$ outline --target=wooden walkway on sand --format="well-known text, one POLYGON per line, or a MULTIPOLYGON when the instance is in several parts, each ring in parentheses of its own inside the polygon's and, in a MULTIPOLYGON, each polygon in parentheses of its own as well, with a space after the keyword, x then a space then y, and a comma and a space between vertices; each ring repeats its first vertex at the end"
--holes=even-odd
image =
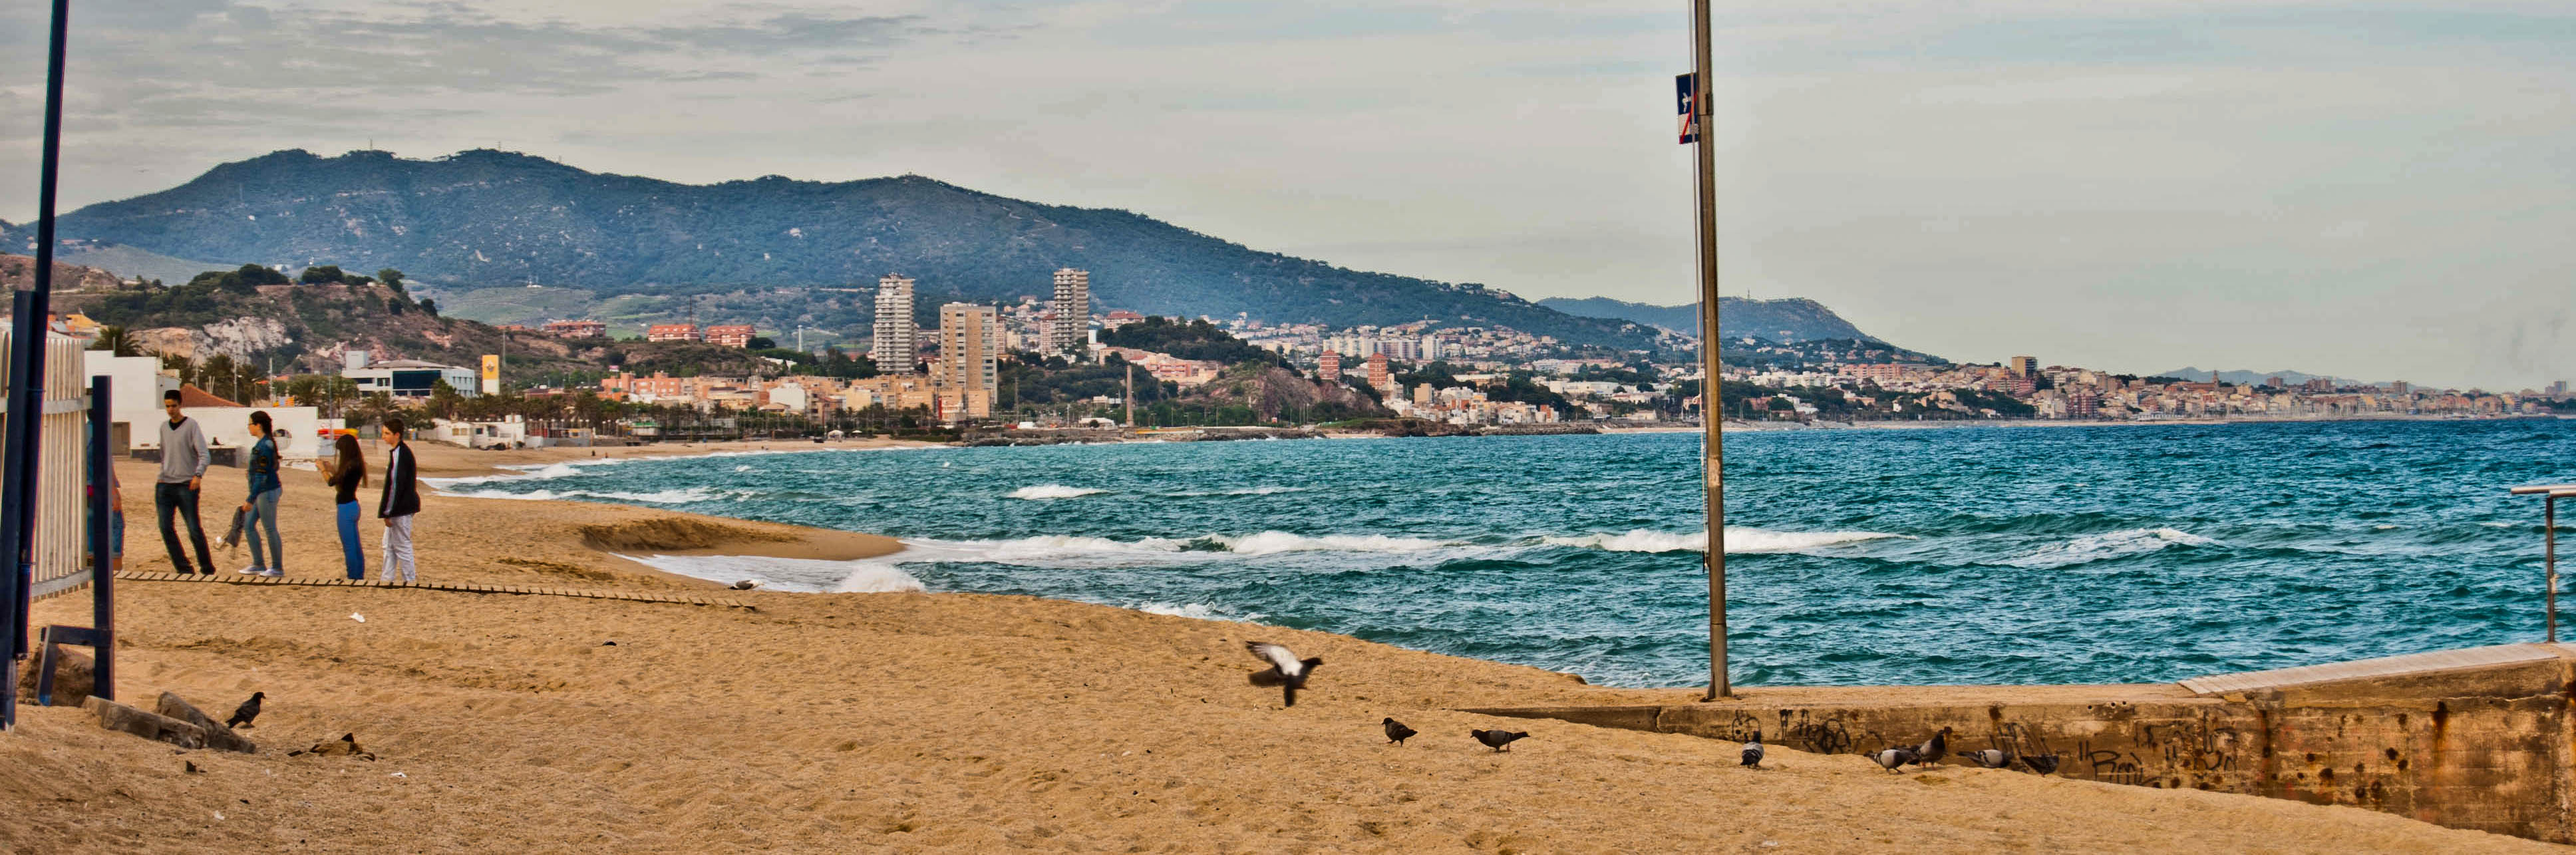
POLYGON ((681 594, 666 594, 512 585, 487 585, 427 582, 397 582, 309 577, 271 577, 240 575, 185 575, 170 573, 123 571, 113 575, 119 581, 185 582, 248 585, 276 585, 330 587, 401 588, 470 593, 544 595, 642 602, 728 607, 756 610, 753 606, 736 600, 681 594))

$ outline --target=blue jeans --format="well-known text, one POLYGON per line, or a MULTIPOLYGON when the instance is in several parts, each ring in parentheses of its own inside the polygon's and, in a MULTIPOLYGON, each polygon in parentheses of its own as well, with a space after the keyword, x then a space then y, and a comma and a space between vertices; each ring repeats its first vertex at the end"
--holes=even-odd
POLYGON ((339 534, 344 553, 345 571, 348 579, 362 581, 365 577, 364 557, 361 545, 359 523, 362 517, 362 502, 352 501, 337 504, 337 520, 339 534))
POLYGON ((276 509, 282 490, 272 489, 250 499, 251 508, 246 519, 245 535, 251 551, 253 567, 282 570, 282 545, 277 528, 276 509), (263 554, 261 547, 261 530, 264 526, 269 549, 263 554))
POLYGON ((190 489, 186 483, 156 483, 154 493, 160 532, 175 572, 186 575, 197 571, 189 564, 180 533, 174 526, 174 514, 184 519, 189 544, 193 545, 204 572, 210 574, 215 572, 213 559, 199 519, 199 491, 190 489))

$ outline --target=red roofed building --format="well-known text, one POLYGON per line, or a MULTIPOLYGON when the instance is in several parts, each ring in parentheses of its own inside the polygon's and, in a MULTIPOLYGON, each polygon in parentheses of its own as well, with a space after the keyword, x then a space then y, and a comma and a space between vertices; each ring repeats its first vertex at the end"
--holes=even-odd
POLYGON ((646 338, 648 342, 685 341, 704 341, 705 337, 695 324, 656 324, 648 327, 646 338))
POLYGON ((712 344, 729 347, 742 348, 748 347, 749 340, 755 336, 755 328, 750 325, 716 325, 705 328, 704 340, 712 344))
POLYGON ((247 406, 210 393, 192 384, 184 384, 180 389, 180 403, 183 408, 213 407, 240 408, 247 406))

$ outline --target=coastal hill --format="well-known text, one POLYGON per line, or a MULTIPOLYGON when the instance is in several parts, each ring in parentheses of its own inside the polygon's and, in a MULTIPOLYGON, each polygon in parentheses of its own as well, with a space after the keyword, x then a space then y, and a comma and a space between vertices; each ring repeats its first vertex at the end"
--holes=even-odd
MULTIPOLYGON (((1634 323, 1572 316, 1484 286, 1366 272, 1259 250, 1126 211, 1041 204, 983 193, 915 175, 826 183, 771 176, 701 186, 595 172, 519 153, 477 149, 431 160, 402 159, 383 151, 357 151, 333 158, 291 149, 217 166, 179 187, 135 198, 90 205, 61 217, 61 236, 163 257, 298 268, 308 264, 402 268, 463 315, 476 315, 474 290, 532 284, 587 292, 582 299, 662 298, 655 308, 668 317, 699 306, 673 301, 699 295, 764 294, 739 317, 782 330, 800 323, 846 328, 863 322, 870 307, 850 299, 824 313, 804 309, 815 288, 867 288, 889 271, 917 278, 926 306, 940 299, 1010 300, 1051 294, 1051 273, 1062 266, 1091 270, 1095 306, 1154 314, 1230 317, 1242 311, 1271 322, 1311 322, 1342 326, 1434 320, 1448 326, 1503 326, 1576 343, 1646 348, 1656 334, 1634 323)), ((11 245, 25 242, 26 228, 6 229, 11 245)))
MULTIPOLYGON (((1780 343, 1829 340, 1884 341, 1862 331, 1819 302, 1803 298, 1760 300, 1722 296, 1719 301, 1723 334, 1728 338, 1749 337, 1780 343)), ((1696 336, 1701 328, 1698 302, 1668 306, 1625 301, 1604 297, 1584 298, 1546 298, 1538 304, 1579 316, 1631 321, 1696 336)))

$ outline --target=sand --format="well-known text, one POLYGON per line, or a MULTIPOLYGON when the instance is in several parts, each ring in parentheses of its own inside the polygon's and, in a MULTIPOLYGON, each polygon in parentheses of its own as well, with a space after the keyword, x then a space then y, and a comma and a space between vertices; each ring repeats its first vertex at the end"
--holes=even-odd
MULTIPOLYGON (((1815 756, 1773 746, 1770 769, 1740 769, 1733 743, 1449 712, 1457 707, 1669 701, 1679 693, 1601 689, 1543 670, 1403 650, 1333 635, 1026 598, 979 595, 726 592, 758 610, 426 590, 130 582, 120 589, 120 696, 141 702, 173 689, 221 715, 254 689, 268 694, 255 756, 189 751, 99 730, 76 708, 23 708, 20 731, 0 736, 0 849, 31 852, 434 851, 652 852, 1001 850, 1334 852, 1935 851, 2056 849, 2333 852, 2542 851, 2543 845, 2361 810, 2204 792, 2143 789, 1964 768, 1891 776, 1856 756, 1815 756), (1295 708, 1248 684, 1244 639, 1274 640, 1327 661, 1295 708), (1534 734, 1505 755, 1474 745, 1466 730, 1497 725, 1534 734), (352 732, 375 760, 284 753, 352 732), (1393 715, 1423 732, 1407 746, 1383 745, 1379 718, 1393 715)), ((422 575, 428 580, 656 590, 706 586, 612 559, 585 540, 643 536, 697 549, 855 557, 890 541, 594 504, 434 496, 421 517, 422 575)), ((295 479, 284 504, 292 576, 336 575, 327 494, 314 479, 295 479)), ((130 486, 134 570, 164 569, 144 492, 130 486)), ((475 460, 545 456, 431 450, 423 468, 470 472, 475 460)), ((39 603, 37 624, 86 620, 86 593, 39 603)), ((2004 701, 2068 690, 1938 688, 2004 701)), ((239 471, 219 470, 209 500, 239 501, 239 471)), ((1872 691, 1769 689, 1784 701, 1872 691)))

